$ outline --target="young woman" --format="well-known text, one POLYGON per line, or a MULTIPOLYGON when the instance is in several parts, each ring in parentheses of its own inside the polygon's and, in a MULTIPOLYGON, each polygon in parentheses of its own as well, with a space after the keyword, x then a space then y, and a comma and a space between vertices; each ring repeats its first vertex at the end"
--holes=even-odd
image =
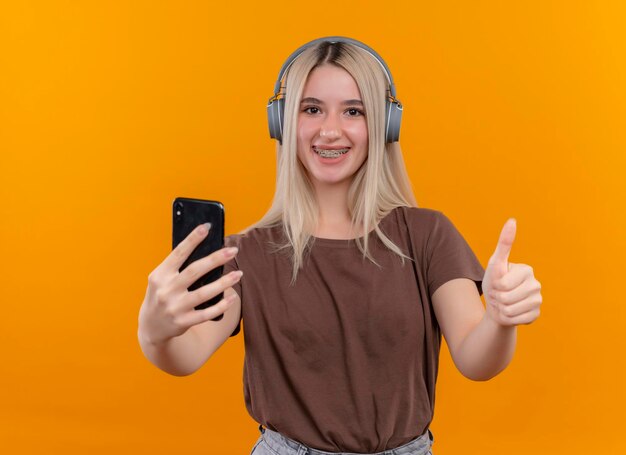
POLYGON ((238 334, 240 319, 245 321, 244 399, 249 413, 260 425, 261 434, 251 453, 287 455, 341 453, 430 454, 433 437, 428 428, 433 416, 441 334, 445 337, 459 372, 472 380, 487 380, 502 371, 511 360, 516 344, 516 325, 530 323, 538 317, 541 302, 540 285, 527 265, 507 262, 515 234, 515 219, 507 220, 486 271, 451 221, 440 211, 417 207, 397 141, 401 110, 391 75, 381 58, 362 42, 331 36, 302 45, 284 64, 269 109, 271 136, 277 138, 277 186, 272 206, 262 219, 242 233, 227 238, 227 247, 177 272, 180 266, 207 233, 207 226, 199 226, 150 275, 146 296, 140 311, 138 335, 144 354, 158 367, 174 376, 195 373, 229 337, 238 334), (198 277, 220 265, 225 265, 223 278, 191 293, 186 290, 198 277), (224 301, 205 310, 194 311, 195 306, 224 291, 224 301), (487 307, 483 307, 480 297, 484 290, 487 307), (210 321, 223 313, 221 321, 210 321))

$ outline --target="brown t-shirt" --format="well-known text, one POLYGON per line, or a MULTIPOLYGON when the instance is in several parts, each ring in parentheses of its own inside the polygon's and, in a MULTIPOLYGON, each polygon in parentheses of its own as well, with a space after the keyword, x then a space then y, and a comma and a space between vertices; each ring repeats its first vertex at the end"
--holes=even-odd
POLYGON ((268 242, 283 243, 281 227, 255 229, 245 234, 228 236, 225 244, 240 246, 237 258, 225 266, 224 273, 238 269, 245 273, 235 289, 241 298, 244 327, 245 357, 243 374, 245 403, 250 415, 264 426, 316 449, 332 452, 377 452, 399 447, 424 433, 432 420, 441 336, 430 298, 439 286, 452 279, 464 277, 474 280, 481 295, 484 270, 468 244, 449 219, 440 211, 424 208, 397 207, 379 222, 380 229, 413 260, 402 265, 400 257, 386 248, 373 232, 369 234, 371 252, 381 268, 364 258, 354 241, 316 238, 294 285, 290 286, 292 271, 289 257, 283 253, 274 253, 268 242))

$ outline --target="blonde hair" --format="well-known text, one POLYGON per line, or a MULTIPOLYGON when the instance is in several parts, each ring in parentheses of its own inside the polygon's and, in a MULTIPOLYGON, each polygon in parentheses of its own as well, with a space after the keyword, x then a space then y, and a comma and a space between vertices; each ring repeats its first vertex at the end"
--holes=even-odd
POLYGON ((286 74, 285 119, 282 147, 277 140, 277 176, 275 194, 271 207, 258 222, 245 229, 243 233, 255 228, 282 226, 286 243, 275 245, 278 250, 285 250, 290 253, 293 265, 292 284, 296 281, 298 270, 302 267, 305 253, 312 245, 312 235, 317 225, 319 210, 312 185, 303 166, 297 156, 297 129, 300 102, 307 77, 315 67, 327 64, 335 65, 347 71, 357 83, 364 105, 368 134, 368 154, 365 162, 353 177, 348 195, 349 210, 353 232, 359 232, 354 228, 361 228, 364 233, 363 241, 356 239, 357 246, 366 258, 378 265, 371 255, 367 239, 372 228, 384 245, 403 259, 408 258, 378 227, 378 222, 397 206, 417 207, 403 160, 399 142, 385 144, 385 105, 387 98, 388 80, 379 62, 366 51, 352 44, 323 42, 304 51, 293 63, 286 74))

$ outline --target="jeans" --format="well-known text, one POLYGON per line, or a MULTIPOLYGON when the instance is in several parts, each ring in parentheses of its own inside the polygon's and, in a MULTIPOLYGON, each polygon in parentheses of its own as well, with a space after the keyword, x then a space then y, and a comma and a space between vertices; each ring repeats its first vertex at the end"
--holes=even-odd
MULTIPOLYGON (((279 433, 259 425, 259 430, 261 434, 254 446, 250 455, 353 455, 358 455, 353 453, 340 452, 327 452, 311 448, 284 436, 279 433)), ((428 429, 424 434, 402 446, 373 454, 358 454, 361 455, 432 455, 431 448, 434 440, 431 432, 428 429)))

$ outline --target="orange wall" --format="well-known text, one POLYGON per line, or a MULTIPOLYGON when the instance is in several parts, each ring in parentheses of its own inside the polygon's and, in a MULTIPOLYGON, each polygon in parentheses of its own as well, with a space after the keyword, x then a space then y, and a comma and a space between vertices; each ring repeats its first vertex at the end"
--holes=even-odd
POLYGON ((184 379, 166 375, 144 359, 136 339, 137 317, 149 273, 168 253, 171 239, 170 204, 176 195, 221 200, 227 208, 227 232, 236 232, 259 218, 270 204, 274 182, 274 141, 269 139, 265 107, 281 64, 294 49, 313 38, 338 34, 365 41, 380 53, 390 66, 405 110, 401 141, 419 205, 444 211, 464 235, 485 267, 507 217, 517 218, 517 237, 509 260, 532 265, 543 286, 542 317, 533 325, 521 327, 515 360, 505 372, 487 383, 470 382, 458 373, 444 350, 433 426, 436 454, 625 454, 624 292, 626 135, 626 8, 623 1, 583 2, 396 2, 384 7, 381 2, 327 1, 254 4, 253 3, 118 1, 4 2, 0 8, 0 269, 2 312, 0 319, 0 450, 7 453, 249 453, 259 431, 245 410, 242 387, 243 337, 231 338, 199 372, 184 379))

